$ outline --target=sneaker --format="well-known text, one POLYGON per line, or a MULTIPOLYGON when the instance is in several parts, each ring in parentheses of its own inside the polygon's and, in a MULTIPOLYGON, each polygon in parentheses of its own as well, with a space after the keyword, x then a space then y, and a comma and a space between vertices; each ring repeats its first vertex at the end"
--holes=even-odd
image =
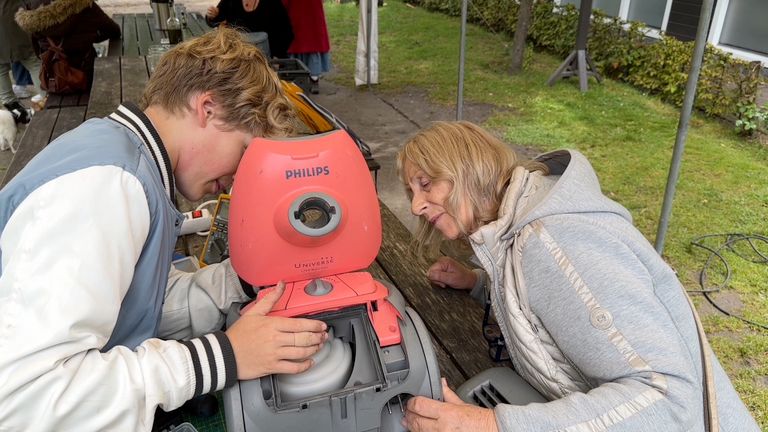
POLYGON ((312 79, 311 77, 310 82, 310 93, 313 94, 319 94, 319 80, 318 78, 312 79))
POLYGON ((12 101, 14 102, 5 103, 4 105, 7 110, 10 111, 13 116, 15 122, 25 124, 29 123, 33 114, 33 111, 24 107, 19 101, 12 101))
POLYGON ((14 94, 19 98, 27 98, 35 94, 33 86, 17 85, 14 84, 12 87, 14 94))

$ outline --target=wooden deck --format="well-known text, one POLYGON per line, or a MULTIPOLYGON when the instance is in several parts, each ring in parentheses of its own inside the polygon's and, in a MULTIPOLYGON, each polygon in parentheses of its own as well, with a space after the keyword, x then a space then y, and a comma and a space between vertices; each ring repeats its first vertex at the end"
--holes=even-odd
MULTIPOLYGON (((368 270, 378 279, 391 282, 403 295, 408 303, 423 319, 432 337, 442 375, 446 377, 452 386, 458 386, 470 377, 487 368, 500 365, 491 360, 488 354, 488 347, 482 333, 483 308, 462 292, 431 287, 425 276, 427 267, 414 256, 411 234, 386 206, 381 202, 383 240, 379 254, 368 270)), ((144 47, 149 47, 158 35, 148 25, 148 15, 126 15, 121 18, 124 38, 121 54, 98 58, 95 65, 94 82, 88 98, 81 96, 60 98, 57 103, 36 114, 28 127, 17 152, 0 187, 4 186, 23 166, 52 140, 90 118, 107 116, 124 100, 138 101, 149 74, 146 59, 142 54, 144 47)), ((204 430, 224 430, 223 424, 204 430)))

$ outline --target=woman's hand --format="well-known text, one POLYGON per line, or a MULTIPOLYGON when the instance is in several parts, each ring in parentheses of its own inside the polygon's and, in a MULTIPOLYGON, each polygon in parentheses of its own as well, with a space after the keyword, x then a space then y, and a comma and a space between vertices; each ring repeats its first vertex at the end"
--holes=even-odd
POLYGON ((207 11, 206 15, 208 19, 214 19, 219 15, 219 11, 218 7, 212 6, 207 9, 207 11))
POLYGON ((457 261, 448 257, 442 256, 436 260, 436 262, 431 265, 427 271, 427 278, 434 284, 440 287, 449 287, 455 289, 471 290, 475 285, 477 281, 477 274, 467 267, 461 264, 457 261))
POLYGON ((445 379, 442 378, 442 389, 445 402, 440 402, 421 396, 413 397, 407 402, 405 415, 402 425, 412 432, 456 432, 460 431, 481 432, 498 432, 493 410, 479 407, 465 403, 449 388, 445 379))

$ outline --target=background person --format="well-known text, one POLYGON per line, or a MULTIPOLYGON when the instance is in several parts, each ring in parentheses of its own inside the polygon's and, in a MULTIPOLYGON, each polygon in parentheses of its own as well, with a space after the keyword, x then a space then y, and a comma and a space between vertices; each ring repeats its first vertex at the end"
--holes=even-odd
POLYGON ((310 93, 319 94, 319 80, 322 75, 331 70, 330 45, 322 0, 283 0, 289 16, 294 34, 294 39, 287 51, 290 57, 299 59, 307 66, 310 72, 310 93))
POLYGON ((15 61, 11 64, 13 83, 13 90, 15 95, 19 98, 27 98, 34 95, 34 84, 28 71, 19 61, 15 61))
POLYGON ((310 357, 327 338, 326 325, 321 321, 266 316, 282 291, 281 285, 224 332, 219 331, 231 304, 248 299, 228 261, 206 267, 194 274, 169 273, 174 248, 184 216, 174 206, 175 191, 192 201, 228 188, 247 145, 255 136, 281 136, 290 131, 294 112, 262 53, 231 29, 220 29, 183 43, 166 53, 149 79, 142 100, 142 109, 128 102, 106 118, 91 119, 49 144, 0 191, 0 348, 0 407, 0 425, 6 430, 150 431, 156 409, 173 410, 197 395, 218 391, 240 379, 251 379, 273 373, 296 373, 311 367, 310 357))
POLYGON ((30 35, 24 32, 15 22, 14 15, 21 5, 21 0, 2 0, 0 4, 0 102, 13 116, 16 123, 28 123, 34 112, 20 103, 13 90, 10 74, 12 62, 17 61, 24 65, 31 75, 35 88, 39 94, 39 74, 40 62, 33 49, 30 35))
POLYGON ((93 77, 93 70, 96 53, 93 44, 112 39, 119 39, 121 35, 120 27, 92 0, 23 0, 23 8, 16 13, 15 18, 20 27, 32 36, 35 41, 36 52, 40 55, 50 47, 48 37, 56 44, 60 44, 66 55, 70 65, 85 72, 88 78, 89 88, 93 77))
MULTIPOLYGON (((584 156, 570 149, 545 154, 532 162, 519 162, 515 153, 486 131, 468 122, 439 122, 419 133, 405 144, 398 157, 398 167, 411 199, 411 211, 420 218, 418 239, 425 244, 441 235, 447 239, 467 238, 486 273, 475 272, 446 257, 429 267, 428 278, 438 285, 469 290, 478 299, 489 297, 516 372, 551 402, 516 406, 501 403, 492 410, 463 403, 444 383, 445 403, 417 396, 408 401, 405 422, 411 431, 541 431, 545 430, 676 431, 706 431, 700 342, 692 309, 675 274, 634 226, 627 210, 602 194, 596 174, 584 156)), ((721 431, 759 431, 756 425, 708 345, 706 351, 712 363, 717 411, 721 431)))
POLYGON ((270 55, 277 58, 288 58, 287 51, 294 37, 289 17, 281 0, 221 0, 216 7, 209 7, 206 14, 206 21, 211 28, 222 24, 248 32, 265 32, 268 36, 270 55))

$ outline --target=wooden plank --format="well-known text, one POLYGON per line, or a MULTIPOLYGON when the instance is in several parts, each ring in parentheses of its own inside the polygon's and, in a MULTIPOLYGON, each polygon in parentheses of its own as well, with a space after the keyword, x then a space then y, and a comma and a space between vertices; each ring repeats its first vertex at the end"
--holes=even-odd
POLYGON ((200 36, 206 33, 212 29, 208 26, 205 20, 205 17, 196 12, 190 13, 188 12, 186 15, 187 26, 194 37, 195 36, 200 36))
POLYGON ((111 113, 119 105, 122 100, 121 96, 120 73, 120 57, 103 57, 96 59, 94 67, 94 79, 90 94, 90 98, 86 115, 86 119, 97 117, 103 117, 111 113))
POLYGON ((117 24, 120 28, 121 38, 119 39, 110 39, 108 48, 107 55, 108 56, 112 57, 116 56, 120 56, 124 53, 122 51, 124 35, 123 27, 124 15, 120 14, 115 14, 112 18, 117 24))
POLYGON ((54 94, 48 93, 45 104, 45 109, 53 108, 57 108, 69 106, 86 106, 88 102, 88 91, 82 93, 68 94, 54 94))
POLYGON ((146 57, 124 57, 121 62, 122 90, 122 101, 131 101, 137 103, 140 101, 145 86, 148 80, 148 73, 146 61, 146 57))
POLYGON ((35 155, 49 143, 55 123, 59 113, 59 108, 53 108, 40 111, 33 116, 31 121, 27 126, 23 135, 19 143, 19 147, 10 163, 0 186, 0 188, 4 187, 35 155))
POLYGON ((194 33, 192 31, 189 27, 190 26, 183 26, 182 29, 182 40, 184 41, 189 40, 195 37, 194 33))
POLYGON ((137 33, 135 15, 125 15, 123 19, 123 30, 122 36, 123 42, 123 56, 139 56, 138 36, 137 33))
POLYGON ((63 107, 76 106, 79 104, 80 94, 78 93, 76 94, 70 94, 62 95, 61 102, 60 106, 63 107))
POLYGON ((83 106, 74 106, 70 107, 64 107, 60 109, 59 114, 54 127, 50 141, 53 141, 61 135, 75 128, 83 123, 87 107, 83 106))
POLYGON ((122 46, 123 42, 122 39, 110 39, 107 52, 107 56, 118 56, 122 55, 122 46))
MULTIPOLYGON (((416 257, 411 244, 412 235, 389 209, 380 202, 383 231, 382 246, 377 257, 378 262, 406 299, 421 316, 437 343, 459 368, 463 379, 468 378, 490 367, 499 366, 488 357, 488 346, 482 334, 483 308, 463 291, 434 288, 428 282, 425 276, 428 265, 422 262, 416 257)), ((462 382, 453 381, 452 385, 458 385, 462 382)))
POLYGON ((48 94, 44 108, 46 109, 53 108, 57 108, 61 106, 62 95, 50 94, 48 94))
POLYGON ((157 45, 161 44, 163 38, 167 38, 166 33, 162 30, 156 27, 154 15, 148 13, 146 17, 148 26, 152 37, 152 44, 157 45))
POLYGON ((182 27, 182 40, 188 40, 196 36, 195 35, 190 28, 188 23, 189 15, 191 15, 191 12, 187 11, 185 6, 178 4, 174 4, 176 16, 180 20, 182 27))
POLYGON ((79 99, 77 105, 87 107, 90 96, 90 87, 87 91, 79 94, 79 99))
POLYGON ((136 14, 134 17, 137 31, 139 56, 143 56, 147 55, 148 49, 149 46, 155 44, 154 37, 152 33, 152 26, 149 19, 152 16, 148 14, 136 14))

